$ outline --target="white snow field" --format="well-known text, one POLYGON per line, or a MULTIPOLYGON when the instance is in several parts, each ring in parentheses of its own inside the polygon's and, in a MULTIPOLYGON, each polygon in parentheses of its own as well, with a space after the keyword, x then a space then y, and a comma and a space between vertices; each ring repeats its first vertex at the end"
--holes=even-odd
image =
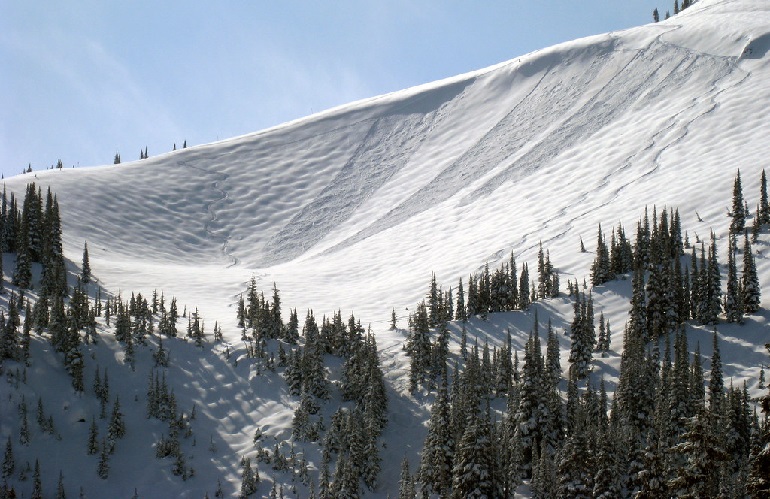
MULTIPOLYGON (((404 329, 408 312, 427 292, 432 271, 445 290, 487 263, 494 269, 512 253, 534 271, 539 241, 548 249, 565 291, 567 280, 589 278, 598 222, 607 230, 621 222, 631 238, 644 207, 678 208, 691 242, 715 232, 723 263, 727 261, 728 210, 737 169, 751 210, 758 203, 760 171, 770 166, 770 4, 765 0, 702 0, 668 21, 582 39, 523 55, 493 67, 340 107, 257 133, 117 165, 37 172, 4 180, 8 190, 22 196, 30 180, 57 193, 63 220, 66 257, 79 263, 87 240, 92 268, 102 287, 111 294, 161 291, 202 314, 209 334, 217 320, 234 355, 225 359, 222 345, 205 347, 218 355, 203 355, 191 343, 173 343, 169 378, 184 411, 196 403, 195 446, 185 443, 197 475, 185 481, 171 474, 169 461, 156 459, 151 445, 167 424, 145 418, 145 388, 152 363, 149 350, 139 350, 135 373, 121 364, 122 352, 109 331, 86 360, 87 395, 97 363, 107 367, 116 393, 136 393, 136 400, 121 399, 130 435, 119 443, 106 482, 96 477, 97 456, 84 456, 89 421, 97 405, 92 396, 75 397, 60 364, 36 362, 31 370, 47 378, 46 385, 25 387, 32 421, 38 395, 44 395, 62 440, 37 432, 30 447, 14 446, 18 461, 40 459, 44 491, 52 495, 61 469, 70 498, 82 487, 88 497, 147 497, 212 497, 219 477, 228 498, 240 488, 239 456, 253 454, 252 436, 259 425, 277 442, 290 439, 292 413, 300 399, 289 395, 280 375, 256 375, 245 356, 235 315, 238 296, 253 275, 267 296, 275 282, 281 292, 284 317, 296 306, 301 320, 311 307, 318 319, 340 309, 345 320, 352 313, 375 332, 389 386, 390 408, 379 488, 367 497, 397 496, 400 461, 405 454, 416 467, 432 399, 407 393, 408 361, 401 349, 405 330, 389 331, 390 311, 395 308, 404 329), (579 252, 581 236, 589 251, 579 252)), ((759 366, 769 362, 763 346, 770 338, 770 234, 764 232, 755 246, 764 309, 741 325, 718 325, 726 379, 748 384, 755 396, 759 366)), ((514 344, 523 349, 535 309, 562 332, 572 319, 572 304, 566 297, 539 303, 529 311, 471 320, 469 334, 500 343, 508 326, 515 332, 514 344)), ((596 377, 603 373, 614 388, 630 287, 629 279, 594 288, 595 309, 611 320, 613 354, 596 362, 596 377)), ((18 419, 9 384, 0 387, 0 438, 15 435, 18 419)), ((290 488, 289 476, 261 464, 258 496, 267 496, 274 480, 290 488)), ((713 327, 690 326, 691 349, 699 342, 708 369, 713 327)), ((316 477, 320 459, 316 447, 308 446, 306 456, 316 477)), ((569 339, 562 335, 563 367, 567 366, 569 339)), ((35 341, 33 359, 50 345, 35 341)), ((297 481, 298 497, 305 497, 309 490, 297 481)))

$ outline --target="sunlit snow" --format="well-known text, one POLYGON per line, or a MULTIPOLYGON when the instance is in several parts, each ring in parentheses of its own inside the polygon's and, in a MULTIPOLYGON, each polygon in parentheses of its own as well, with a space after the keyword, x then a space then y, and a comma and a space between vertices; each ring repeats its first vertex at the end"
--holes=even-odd
MULTIPOLYGON (((93 272, 106 292, 151 295, 154 288, 201 312, 209 331, 218 320, 236 359, 243 351, 235 315, 237 298, 253 275, 267 295, 275 281, 281 292, 284 314, 296 306, 301 320, 311 307, 319 318, 340 309, 345 319, 352 313, 375 332, 392 395, 380 487, 374 497, 396 496, 400 461, 405 454, 415 467, 429 409, 426 399, 412 397, 406 388, 408 361, 401 349, 404 330, 389 331, 391 309, 397 310, 400 327, 406 327, 406 316, 427 291, 432 271, 445 290, 485 264, 496 267, 512 253, 532 270, 540 241, 549 251, 565 291, 567 280, 588 280, 598 222, 606 228, 622 223, 631 236, 645 207, 678 208, 690 241, 715 233, 725 263, 732 182, 739 167, 750 209, 758 202, 760 171, 770 166, 770 4, 763 0, 702 0, 671 20, 570 42, 511 59, 494 67, 345 106, 254 134, 112 166, 37 172, 5 180, 6 188, 22 196, 29 180, 52 188, 61 204, 66 256, 77 263, 87 240, 93 272), (579 253, 581 236, 590 252, 579 253)), ((163 470, 149 450, 127 441, 110 465, 126 474, 110 476, 110 486, 127 498, 137 486, 141 497, 212 496, 219 476, 230 494, 240 484, 238 457, 250 451, 257 424, 279 440, 289 437, 295 399, 279 378, 256 377, 245 362, 237 365, 221 356, 201 356, 190 343, 172 350, 172 366, 185 375, 176 395, 198 404, 197 451, 211 466, 196 465, 197 476, 185 483, 163 470), (212 437, 217 451, 206 450, 212 437)), ((747 380, 755 394, 758 367, 768 361, 762 345, 769 340, 770 234, 764 233, 755 247, 765 309, 742 325, 719 325, 726 382, 747 380)), ((38 455, 48 472, 43 490, 55 491, 58 465, 69 482, 95 488, 101 485, 92 463, 66 457, 83 453, 89 425, 74 422, 92 409, 50 405, 61 431, 74 434, 66 445, 38 443, 26 455, 38 455)), ((596 313, 603 312, 613 325, 613 354, 597 363, 610 382, 616 377, 631 280, 621 280, 593 289, 596 313)), ((533 310, 471 321, 469 335, 499 343, 510 326, 520 349, 532 324, 533 310)), ((541 322, 550 318, 562 333, 571 320, 571 302, 566 298, 536 304, 541 322)), ((130 418, 129 431, 159 433, 165 424, 143 419, 144 404, 121 400, 130 418)), ((110 372, 110 381, 144 395, 147 369, 110 372)), ((712 328, 691 328, 691 349, 698 340, 708 366, 712 328)), ((51 379, 50 400, 70 399, 69 379, 51 379)), ((2 404, 0 424, 16 412, 2 404)), ((565 367, 569 339, 562 336, 565 367)), ((150 364, 149 353, 143 352, 137 362, 150 364)), ((102 347, 120 351, 109 338, 102 347)), ((271 480, 271 471, 260 469, 263 480, 271 480)))

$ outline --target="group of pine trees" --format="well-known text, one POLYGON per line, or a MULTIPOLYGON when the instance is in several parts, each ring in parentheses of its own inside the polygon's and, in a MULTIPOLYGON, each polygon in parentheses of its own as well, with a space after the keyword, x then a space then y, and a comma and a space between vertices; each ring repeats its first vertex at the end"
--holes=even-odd
MULTIPOLYGON (((0 248, 3 253, 16 253, 12 284, 18 289, 11 292, 8 303, 7 320, 4 313, 0 313, 0 360, 7 359, 28 363, 30 354, 30 331, 40 332, 44 328, 51 331, 52 343, 56 350, 65 354, 65 363, 75 379, 74 384, 80 386, 77 379, 81 378, 82 357, 74 343, 69 322, 73 321, 79 326, 85 326, 88 320, 80 313, 69 313, 64 300, 70 295, 62 249, 61 226, 58 201, 49 189, 44 199, 41 191, 33 182, 26 186, 26 193, 20 210, 17 199, 12 193, 9 198, 3 193, 0 211, 0 248), (33 308, 29 299, 24 297, 24 291, 37 287, 37 298, 33 308), (39 263, 42 271, 39 283, 33 281, 33 263, 39 263), (20 332, 23 317, 23 327, 20 332)), ((69 310, 79 310, 80 296, 76 288, 69 305, 69 310)), ((3 291, 2 265, 0 265, 0 292, 3 291)))
MULTIPOLYGON (((673 11, 675 15, 684 10, 692 5, 693 0, 682 0, 681 7, 680 6, 679 0, 674 0, 673 11)), ((653 21, 656 23, 660 21, 660 16, 659 12, 657 8, 653 9, 653 21)), ((670 11, 667 10, 665 14, 665 19, 669 19, 671 16, 670 11)))
MULTIPOLYGON (((467 281, 467 294, 460 278, 455 296, 451 288, 444 293, 433 274, 426 300, 418 304, 415 312, 408 316, 408 337, 404 348, 410 358, 410 389, 414 390, 420 385, 433 388, 446 362, 449 349, 447 323, 453 319, 464 322, 477 315, 485 320, 490 313, 527 310, 532 302, 560 296, 558 273, 551 262, 549 250, 544 251, 540 243, 538 254, 537 281, 531 280, 527 263, 523 265, 519 277, 514 254, 495 271, 491 273, 488 263, 481 272, 471 274, 467 281)), ((463 336, 461 348, 464 356, 467 351, 467 337, 463 336)), ((395 309, 392 315, 391 328, 396 329, 395 309)))
MULTIPOLYGON (((288 323, 282 321, 280 292, 274 283, 271 300, 257 289, 256 279, 252 278, 246 291, 238 300, 237 319, 251 356, 268 359, 268 369, 281 369, 290 393, 299 399, 292 422, 292 435, 297 442, 316 442, 323 448, 318 481, 306 481, 312 490, 317 490, 319 498, 359 497, 365 489, 374 490, 377 486, 381 463, 380 451, 382 431, 387 423, 387 399, 385 383, 374 336, 363 327, 352 313, 346 323, 340 311, 321 319, 320 326, 312 310, 308 310, 301 330, 296 309, 290 310, 288 323), (326 361, 328 355, 342 360, 338 384, 333 384, 329 379, 331 368, 326 361), (324 414, 329 415, 333 399, 342 401, 329 420, 324 421, 324 414), (273 359, 277 343, 278 359, 273 359), (334 396, 336 386, 340 391, 334 396)), ((271 462, 270 454, 261 447, 261 437, 258 433, 255 437, 256 461, 253 465, 251 456, 243 456, 241 496, 248 497, 258 491, 258 462, 271 462)), ((280 453, 276 448, 271 459, 281 460, 280 453)))
POLYGON ((591 270, 593 285, 600 285, 622 274, 632 273, 632 294, 629 326, 633 332, 648 341, 659 338, 666 333, 674 331, 687 320, 694 320, 702 324, 716 324, 722 315, 727 322, 742 322, 744 315, 758 311, 761 293, 749 233, 742 228, 731 231, 729 239, 726 289, 722 289, 722 271, 718 257, 717 242, 712 232, 708 247, 703 240, 699 246, 690 244, 688 239, 682 240, 678 210, 668 215, 664 207, 659 220, 654 207, 651 225, 646 210, 643 218, 637 225, 636 243, 633 249, 625 238, 622 225, 612 232, 612 243, 608 246, 600 225, 596 254, 591 270), (742 248, 739 252, 736 240, 743 231, 742 248), (739 256, 742 262, 740 274, 737 263, 739 256), (685 249, 691 250, 689 258, 685 256, 685 249))
POLYGON ((718 335, 714 330, 710 368, 706 374, 699 348, 691 353, 684 328, 661 339, 650 343, 626 330, 618 384, 614 394, 608 393, 603 379, 597 387, 591 380, 581 383, 571 360, 565 395, 561 390, 564 382, 555 330, 548 324, 545 356, 542 349, 537 316, 524 352, 523 366, 518 365, 518 355, 505 347, 492 363, 487 346, 482 356, 475 345, 464 364, 461 356, 450 376, 445 368, 435 395, 419 466, 413 475, 407 462, 403 467, 400 494, 403 499, 436 494, 442 497, 465 497, 477 490, 485 497, 512 497, 523 480, 528 478, 535 497, 742 497, 768 490, 767 469, 770 452, 770 420, 758 414, 745 383, 739 387, 724 384, 718 335), (500 396, 506 401, 506 409, 500 414, 490 408, 500 396), (501 362, 505 369, 492 367, 501 362))
MULTIPOLYGON (((567 333, 571 339, 570 364, 564 372, 559 363, 559 339, 548 321, 546 352, 543 356, 537 313, 520 368, 517 353, 505 348, 490 355, 488 344, 480 356, 477 344, 468 357, 462 344, 452 374, 448 374, 446 311, 421 303, 410 320, 410 331, 405 348, 412 359, 413 388, 420 383, 436 392, 419 467, 413 475, 406 459, 402 466, 400 498, 437 494, 442 497, 511 497, 526 478, 535 497, 764 497, 770 492, 770 394, 761 400, 765 416, 760 416, 746 386, 725 385, 720 357, 719 333, 714 329, 709 371, 704 370, 699 346, 691 351, 685 331, 686 323, 717 325, 719 321, 738 322, 759 308, 760 291, 750 239, 744 223, 748 215, 737 174, 734 191, 725 289, 714 234, 709 242, 683 240, 678 211, 653 210, 651 222, 647 210, 637 225, 636 242, 629 241, 622 226, 612 231, 609 245, 600 226, 596 251, 590 281, 595 287, 623 275, 632 275, 631 308, 625 330, 619 376, 614 394, 590 376, 593 352, 609 351, 609 324, 600 312, 597 339, 592 297, 574 285, 574 318, 567 333), (491 409, 502 396, 507 402, 502 414, 491 409), (742 236, 744 248, 739 252, 735 240, 742 236), (424 383, 438 374, 440 384, 424 383), (743 259, 742 272, 738 273, 738 256, 743 259)), ((763 171, 753 239, 770 220, 763 171)), ((434 279, 428 298, 432 305, 435 288, 434 279)))
MULTIPOLYGON (((146 146, 143 150, 140 149, 140 159, 148 159, 148 150, 146 146)), ((113 164, 121 164, 121 158, 120 154, 116 152, 116 153, 113 159, 113 164)), ((182 148, 186 148, 187 144, 186 139, 183 144, 182 148)), ((173 145, 173 150, 176 150, 176 142, 173 145)))
POLYGON ((473 316, 485 318, 490 313, 518 310, 526 310, 533 301, 559 296, 559 283, 558 274, 551 263, 549 250, 544 252, 540 243, 538 254, 537 281, 531 281, 528 264, 523 264, 521 274, 517 277, 517 267, 514 254, 511 254, 508 262, 503 262, 500 267, 491 273, 487 263, 481 272, 469 275, 467 282, 467 293, 463 287, 463 282, 460 278, 456 294, 456 306, 453 300, 452 290, 444 294, 437 288, 434 275, 428 297, 428 302, 432 327, 438 326, 440 319, 451 320, 453 310, 455 320, 464 321, 473 316))
MULTIPOLYGON (((3 194, 0 212, 0 247, 3 253, 16 253, 11 290, 6 311, 0 311, 0 370, 6 361, 18 362, 23 368, 22 381, 27 379, 27 367, 37 360, 31 356, 32 333, 49 341, 53 351, 61 355, 63 366, 72 379, 72 386, 76 393, 85 393, 84 373, 86 345, 98 342, 97 317, 107 326, 113 325, 115 337, 124 348, 123 363, 133 368, 136 347, 146 345, 148 336, 157 336, 157 347, 153 353, 157 370, 169 365, 169 353, 162 339, 177 337, 178 312, 175 297, 167 310, 164 295, 154 292, 150 301, 139 294, 132 294, 130 300, 123 301, 120 296, 102 300, 100 287, 93 286, 87 245, 84 245, 81 271, 72 287, 68 283, 62 248, 61 223, 57 199, 49 189, 45 199, 34 183, 29 183, 22 203, 13 195, 3 194), (34 278, 33 264, 39 264, 40 279, 34 278)), ((96 473, 101 479, 108 479, 110 457, 115 451, 117 441, 126 435, 126 426, 120 406, 119 394, 115 394, 109 418, 107 409, 111 396, 107 370, 100 371, 98 363, 93 379, 93 394, 99 402, 99 414, 91 417, 86 453, 99 455, 96 473), (105 420, 104 425, 97 425, 97 420, 105 420), (105 432, 100 439, 100 426, 105 432)), ((148 390, 148 415, 169 422, 169 437, 155 444, 159 457, 174 456, 172 472, 185 479, 195 471, 186 463, 177 438, 179 434, 191 436, 189 420, 195 417, 177 411, 173 392, 168 391, 164 372, 148 390)), ((186 338, 201 346, 206 336, 202 319, 197 311, 189 315, 186 338)), ((2 495, 14 489, 7 484, 17 466, 9 436, 4 459, 2 495)), ((20 404, 19 445, 28 446, 34 434, 28 420, 26 403, 23 396, 20 404)), ((52 415, 46 415, 41 397, 37 407, 37 418, 41 433, 57 434, 52 415)), ((41 493, 39 474, 32 494, 41 493)), ((215 326, 215 338, 220 330, 215 326)))
POLYGON ((45 197, 35 183, 29 183, 26 188, 26 194, 19 209, 19 201, 12 192, 9 198, 3 193, 0 209, 0 247, 3 253, 16 253, 16 259, 12 282, 17 288, 28 289, 32 284, 32 263, 42 263, 41 293, 48 297, 67 296, 67 289, 65 263, 62 248, 61 222, 58 201, 49 188, 45 197))

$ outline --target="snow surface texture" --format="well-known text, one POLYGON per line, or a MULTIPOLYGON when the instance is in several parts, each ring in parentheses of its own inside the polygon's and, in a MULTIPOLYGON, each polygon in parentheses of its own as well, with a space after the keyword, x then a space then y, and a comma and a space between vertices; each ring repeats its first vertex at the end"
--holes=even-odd
MULTIPOLYGON (((396 494, 400 459, 406 454, 415 466, 429 408, 405 392, 408 363, 401 350, 404 332, 387 330, 392 307, 405 328, 407 311, 423 297, 433 271, 446 290, 487 262, 493 269, 513 251, 519 263, 534 265, 539 241, 546 247, 566 289, 566 281, 588 277, 593 253, 579 253, 580 237, 592 251, 599 221, 606 229, 621 222, 631 236, 644 206, 678 207, 691 242, 715 232, 723 263, 727 261, 727 210, 736 169, 741 168, 745 196, 752 210, 758 200, 760 169, 769 167, 770 79, 770 5, 764 0, 702 0, 681 14, 660 23, 574 41, 525 55, 491 68, 356 103, 250 135, 158 155, 146 160, 96 168, 39 172, 6 180, 6 187, 21 196, 28 181, 52 187, 61 204, 67 258, 79 263, 84 240, 88 241, 92 270, 105 288, 114 293, 159 289, 201 312, 209 329, 218 320, 226 339, 240 349, 234 304, 253 274, 267 295, 275 281, 281 291, 284 311, 314 309, 317 318, 341 308, 344 318, 352 312, 376 333, 391 391, 391 423, 387 428, 380 496, 396 494)), ((249 448, 255 425, 269 423, 286 437, 295 401, 283 389, 245 382, 227 365, 190 365, 189 398, 210 409, 212 432, 222 441, 218 467, 234 488, 240 481, 233 457, 249 448)), ((749 318, 749 326, 720 326, 726 374, 738 382, 755 378, 759 364, 767 362, 761 346, 767 339, 767 313, 749 318)), ((630 282, 620 282, 594 289, 596 313, 602 310, 613 326, 613 349, 620 347, 630 282)), ((485 324, 473 321, 470 334, 500 339, 510 324, 522 346, 532 315, 504 314, 485 324)), ((770 240, 766 233, 755 247, 765 309, 770 307, 770 240)), ((538 304, 543 322, 551 315, 562 331, 572 317, 567 299, 538 304)), ((199 497, 212 487, 195 480, 182 484, 169 480, 171 493, 199 497)), ((709 358, 711 330, 694 328, 690 341, 709 358)), ((617 374, 618 355, 600 362, 609 379, 617 374)))

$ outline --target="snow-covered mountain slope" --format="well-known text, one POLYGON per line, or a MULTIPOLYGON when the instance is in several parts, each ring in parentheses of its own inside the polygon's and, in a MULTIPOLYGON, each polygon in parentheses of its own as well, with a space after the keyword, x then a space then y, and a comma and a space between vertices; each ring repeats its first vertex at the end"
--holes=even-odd
MULTIPOLYGON (((597 222, 632 224, 645 204, 679 206, 684 226, 702 235, 723 229, 727 190, 737 168, 741 167, 750 200, 770 145, 763 137, 768 117, 768 6, 762 1, 704 1, 666 22, 571 42, 523 56, 482 71, 349 105, 255 134, 156 156, 144 161, 99 168, 37 173, 38 183, 52 186, 61 201, 68 254, 76 261, 84 239, 90 242, 95 273, 111 288, 175 286, 175 293, 220 313, 250 274, 279 283, 291 306, 353 310, 370 320, 385 319, 391 307, 414 303, 433 270, 441 282, 451 283, 475 266, 493 262, 513 250, 523 260, 531 260, 538 241, 545 242, 562 273, 585 275, 584 260, 573 261, 577 238, 592 239, 597 222), (215 298, 209 290, 223 287, 228 291, 215 298)), ((5 182, 18 192, 30 178, 25 175, 5 182)))
MULTIPOLYGON (((240 333, 235 324, 235 302, 253 274, 267 293, 276 281, 286 308, 314 309, 318 315, 339 309, 371 324, 384 355, 383 366, 397 388, 408 365, 399 349, 404 333, 388 331, 390 311, 395 308, 404 327, 406 311, 424 296, 432 271, 446 288, 486 263, 496 267, 513 252, 519 262, 533 262, 541 240, 564 282, 588 276, 593 254, 578 252, 581 237, 592 250, 597 224, 633 226, 646 205, 678 207, 689 238, 706 238, 713 230, 725 252, 732 181, 739 167, 750 207, 758 201, 759 178, 770 154, 770 6, 765 0, 703 0, 665 22, 578 40, 518 57, 491 68, 352 104, 254 134, 154 156, 146 160, 96 168, 38 172, 5 180, 8 189, 22 195, 27 181, 53 187, 62 208, 66 256, 79 263, 84 240, 88 242, 93 272, 110 292, 163 290, 200 311, 210 325, 219 320, 226 338, 237 344, 240 333)), ((727 330, 743 360, 729 368, 738 380, 764 361, 760 344, 766 340, 767 314, 751 318, 752 328, 727 330)), ((390 432, 409 436, 386 451, 383 483, 395 483, 399 460, 423 435, 420 424, 405 422, 409 410, 423 410, 396 399, 390 432)), ((618 346, 627 309, 627 283, 617 283, 595 291, 596 304, 612 321, 618 346)), ((770 237, 756 246, 764 309, 770 307, 770 237)), ((496 317, 480 334, 503 331, 509 322, 522 331, 528 327, 518 318, 496 317)), ((250 436, 234 423, 226 440, 231 448, 245 447, 250 436)), ((571 312, 570 303, 558 301, 542 306, 563 319, 571 312)), ((244 420, 266 411, 239 399, 239 409, 244 420)), ((214 379, 199 381, 201 401, 215 385, 214 379)))

